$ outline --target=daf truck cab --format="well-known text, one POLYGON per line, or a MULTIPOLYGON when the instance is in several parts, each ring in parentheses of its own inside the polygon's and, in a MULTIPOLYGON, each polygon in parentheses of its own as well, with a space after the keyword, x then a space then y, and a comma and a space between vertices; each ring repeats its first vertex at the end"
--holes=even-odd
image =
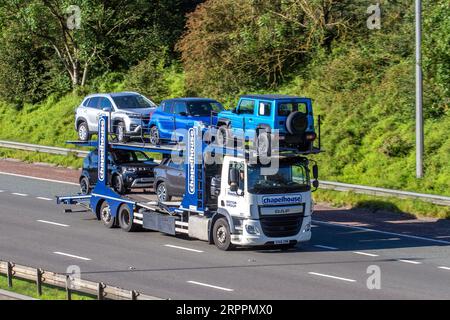
MULTIPOLYGON (((217 212, 212 220, 213 224, 213 230, 212 237, 214 242, 220 249, 227 250, 235 245, 240 246, 281 245, 287 247, 294 246, 298 243, 311 240, 311 216, 313 209, 311 194, 310 171, 308 158, 300 157, 279 158, 275 166, 272 162, 266 165, 255 163, 244 157, 224 156, 221 171, 220 191, 217 200, 217 212), (226 218, 226 221, 219 221, 218 217, 226 218)), ((313 171, 317 173, 316 165, 313 171)), ((215 192, 213 187, 211 193, 215 192)))

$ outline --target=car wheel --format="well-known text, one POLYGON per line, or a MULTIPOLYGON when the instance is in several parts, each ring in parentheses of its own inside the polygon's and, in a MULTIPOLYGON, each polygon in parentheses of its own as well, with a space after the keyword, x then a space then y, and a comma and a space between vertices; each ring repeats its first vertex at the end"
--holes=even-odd
POLYGON ((127 136, 126 135, 126 128, 124 122, 119 122, 117 125, 116 130, 116 134, 118 142, 123 143, 125 143, 129 141, 129 137, 127 136))
POLYGON ((88 126, 86 122, 83 122, 79 124, 78 129, 78 137, 80 141, 87 141, 90 139, 90 135, 88 126))
POLYGON ((156 194, 159 202, 166 202, 171 200, 171 196, 168 193, 166 186, 164 182, 161 182, 157 187, 156 194))
POLYGON ((116 192, 120 194, 124 194, 126 191, 126 187, 125 189, 124 184, 122 178, 122 177, 116 174, 116 175, 113 176, 113 188, 116 192))
POLYGON ((258 155, 266 156, 270 157, 271 149, 270 133, 266 130, 259 130, 256 139, 256 147, 258 155))
POLYGON ((136 231, 139 227, 138 225, 133 222, 133 217, 129 208, 128 205, 124 204, 119 208, 118 218, 119 220, 119 224, 122 230, 126 232, 131 232, 136 231))
POLYGON ((229 140, 229 130, 227 126, 225 125, 223 125, 219 127, 216 140, 218 145, 221 146, 226 146, 229 140))
POLYGON ((103 223, 105 227, 109 228, 113 228, 115 225, 115 219, 116 218, 112 217, 111 210, 109 204, 105 201, 104 201, 101 206, 100 209, 100 218, 103 223))
POLYGON ((83 195, 87 195, 91 193, 91 189, 89 179, 85 176, 80 179, 80 186, 81 194, 83 195))
POLYGON ((153 145, 159 145, 160 143, 160 137, 158 128, 156 126, 152 126, 150 130, 150 143, 153 145))
POLYGON ((213 229, 213 239, 216 246, 221 250, 227 251, 233 249, 234 247, 232 243, 231 242, 231 236, 229 224, 225 218, 219 218, 215 223, 213 229))

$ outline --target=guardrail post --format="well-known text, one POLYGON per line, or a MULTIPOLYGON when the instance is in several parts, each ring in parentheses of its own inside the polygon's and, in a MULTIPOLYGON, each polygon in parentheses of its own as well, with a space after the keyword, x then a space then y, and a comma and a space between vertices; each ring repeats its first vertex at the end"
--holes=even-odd
POLYGON ((73 300, 71 299, 72 297, 71 280, 69 275, 66 275, 66 296, 67 300, 73 300))
POLYGON ((7 277, 8 287, 11 288, 12 288, 13 284, 13 264, 11 262, 7 262, 7 277))
POLYGON ((104 290, 105 286, 104 283, 100 283, 102 282, 98 283, 98 294, 97 296, 98 300, 104 300, 104 290))
POLYGON ((40 297, 42 294, 42 278, 43 270, 39 268, 37 268, 36 271, 36 279, 37 293, 40 297))

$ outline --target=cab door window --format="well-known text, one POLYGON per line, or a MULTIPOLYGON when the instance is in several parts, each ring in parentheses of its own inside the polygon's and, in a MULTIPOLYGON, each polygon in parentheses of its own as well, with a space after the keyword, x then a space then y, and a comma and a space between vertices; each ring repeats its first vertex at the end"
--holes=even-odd
POLYGON ((239 110, 238 108, 239 114, 249 114, 254 115, 255 101, 251 100, 242 100, 239 106, 239 110))

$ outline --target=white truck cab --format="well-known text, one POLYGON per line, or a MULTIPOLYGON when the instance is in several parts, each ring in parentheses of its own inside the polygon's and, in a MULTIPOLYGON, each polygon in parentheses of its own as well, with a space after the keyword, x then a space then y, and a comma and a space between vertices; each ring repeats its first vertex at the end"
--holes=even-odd
POLYGON ((271 244, 291 246, 301 242, 309 241, 311 237, 311 216, 313 208, 311 196, 311 187, 309 175, 308 160, 302 157, 280 160, 277 168, 272 168, 257 164, 251 164, 249 160, 242 157, 225 156, 223 160, 220 193, 218 197, 218 213, 226 215, 230 221, 231 245, 252 246, 271 244))

